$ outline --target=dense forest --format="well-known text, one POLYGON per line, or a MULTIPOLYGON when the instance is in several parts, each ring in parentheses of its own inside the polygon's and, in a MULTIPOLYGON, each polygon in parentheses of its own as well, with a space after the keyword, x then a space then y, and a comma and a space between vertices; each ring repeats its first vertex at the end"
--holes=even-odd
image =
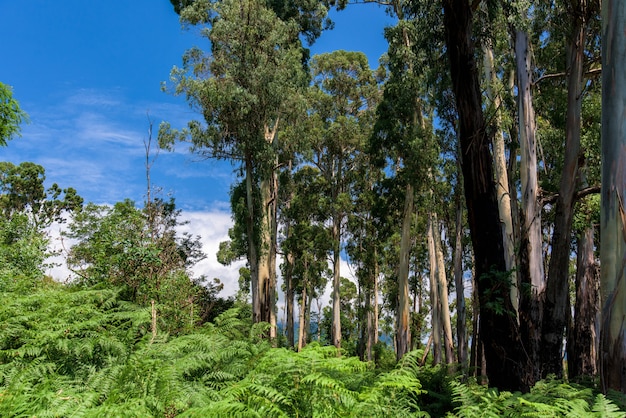
MULTIPOLYGON (((380 12, 394 16, 396 24, 384 30, 389 49, 374 69, 363 52, 342 50, 311 56, 309 48, 333 23, 328 17, 329 8, 360 7, 349 0, 170 0, 184 27, 200 27, 200 46, 189 49, 163 85, 164 92, 185 97, 198 118, 178 127, 164 120, 145 142, 146 195, 140 205, 129 199, 106 206, 85 202, 70 185, 46 184, 45 167, 31 162, 0 164, 0 416, 34 416, 252 416, 382 416, 524 416, 623 417, 626 413, 626 211, 622 200, 626 187, 626 136, 622 124, 626 94, 626 5, 616 0, 561 0, 555 1, 379 0, 380 12), (216 257, 225 266, 243 259, 237 295, 221 297, 221 279, 194 275, 191 268, 204 258, 199 237, 180 232, 184 223, 173 199, 164 198, 150 180, 157 144, 169 152, 182 145, 197 157, 229 161, 235 173, 230 195, 233 224, 216 257), (64 258, 75 279, 63 284, 46 275, 52 223, 63 224, 64 258), (323 294, 331 288, 329 305, 323 294), (340 265, 350 264, 350 276, 340 265)), ((28 119, 8 86, 0 82, 0 146, 9 146, 28 119)))

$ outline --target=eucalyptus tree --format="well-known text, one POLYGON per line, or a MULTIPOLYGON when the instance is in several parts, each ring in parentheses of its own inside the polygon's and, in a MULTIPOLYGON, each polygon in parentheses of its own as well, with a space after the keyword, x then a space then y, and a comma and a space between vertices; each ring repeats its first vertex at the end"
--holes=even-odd
POLYGON ((493 172, 493 163, 490 151, 492 140, 486 126, 476 58, 476 49, 472 35, 474 11, 469 3, 463 0, 442 0, 444 16, 443 20, 446 33, 446 48, 458 116, 459 136, 466 203, 475 262, 475 271, 480 309, 480 335, 487 360, 487 375, 491 384, 501 389, 519 390, 528 387, 528 382, 524 382, 523 370, 529 360, 524 355, 519 329, 510 297, 511 283, 507 275, 493 172))
POLYGON ((298 38, 300 28, 296 22, 282 20, 261 0, 225 1, 215 2, 196 2, 182 11, 181 17, 185 22, 206 25, 201 34, 210 42, 211 53, 207 54, 198 48, 192 48, 184 54, 182 68, 174 68, 171 75, 175 94, 184 94, 192 107, 203 115, 203 121, 191 121, 184 130, 173 130, 168 123, 162 123, 159 132, 160 146, 171 147, 176 140, 191 141, 191 150, 209 158, 225 159, 234 163, 245 187, 244 206, 246 250, 251 276, 253 318, 255 322, 267 322, 273 325, 269 336, 275 335, 276 238, 277 170, 278 131, 298 106, 298 98, 306 80, 302 65, 303 55, 298 38))
MULTIPOLYGON (((305 345, 305 330, 310 327, 305 320, 309 315, 311 307, 311 302, 317 291, 326 287, 328 265, 326 256, 331 248, 330 232, 324 224, 326 218, 327 210, 323 197, 325 182, 320 171, 316 167, 305 165, 295 172, 293 176, 293 193, 288 207, 283 210, 283 222, 289 226, 289 232, 281 244, 282 251, 291 258, 283 265, 286 281, 287 298, 293 298, 295 293, 299 293, 300 304, 299 311, 299 330, 297 342, 298 352, 305 345)), ((291 308, 289 314, 293 315, 293 308, 291 308)), ((293 303, 292 299, 286 303, 293 303)))
MULTIPOLYGON (((293 20, 298 24, 300 32, 306 40, 310 43, 314 41, 321 35, 322 31, 332 27, 332 23, 327 16, 328 8, 332 1, 302 0, 267 0, 264 4, 276 14, 281 20, 286 21, 293 20)), ((209 2, 215 2, 219 0, 169 0, 177 14, 184 13, 185 8, 192 6, 191 10, 195 7, 202 7, 206 8, 209 2)))
MULTIPOLYGON (((573 228, 577 256, 575 282, 575 297, 573 313, 573 321, 570 322, 567 333, 567 354, 568 362, 567 375, 569 379, 584 378, 596 378, 598 374, 598 351, 600 328, 599 320, 600 304, 600 277, 598 227, 600 220, 600 194, 593 194, 582 198, 576 198, 576 211, 574 215, 573 228)), ((582 114, 581 154, 579 170, 579 186, 584 190, 591 190, 590 184, 600 183, 600 164, 601 152, 600 148, 601 102, 601 83, 597 80, 588 84, 587 91, 583 99, 582 114)))
MULTIPOLYGON (((486 110, 490 121, 490 128, 494 130, 493 147, 494 171, 497 186, 496 191, 500 217, 503 233, 506 269, 510 272, 512 283, 517 284, 517 259, 515 249, 519 246, 518 239, 519 235, 517 217, 513 212, 516 207, 516 193, 511 193, 514 188, 514 176, 509 175, 509 167, 515 164, 517 152, 516 147, 512 144, 513 140, 508 133, 512 127, 513 112, 507 111, 513 98, 514 77, 515 73, 511 62, 510 43, 509 37, 503 34, 508 33, 507 17, 502 13, 494 13, 493 8, 482 2, 480 10, 480 16, 483 27, 481 41, 486 110)), ((518 316, 519 300, 518 286, 514 285, 511 289, 511 300, 518 316)))
POLYGON ((346 252, 357 279, 360 308, 360 340, 357 349, 360 358, 368 361, 372 360, 374 345, 379 341, 379 285, 383 248, 386 237, 385 215, 389 215, 383 208, 381 213, 381 200, 376 192, 376 187, 384 176, 384 172, 372 164, 369 153, 360 154, 360 160, 357 168, 353 174, 351 184, 351 191, 354 201, 353 208, 347 218, 347 236, 346 252))
POLYGON ((590 85, 587 73, 594 62, 587 57, 594 57, 593 46, 597 44, 598 37, 593 34, 594 21, 597 21, 600 5, 599 1, 578 0, 561 5, 566 23, 566 66, 567 104, 565 124, 565 139, 563 163, 554 212, 554 229, 552 235, 544 311, 542 317, 548 319, 542 325, 542 342, 541 346, 542 362, 542 377, 552 374, 563 375, 562 356, 562 343, 566 327, 570 319, 568 266, 570 260, 571 234, 575 203, 580 184, 579 164, 581 160, 582 105, 588 90, 584 87, 590 85), (593 42, 587 42, 588 37, 593 42))
POLYGON ((531 24, 536 9, 527 7, 525 2, 512 1, 505 4, 512 20, 511 29, 511 36, 514 47, 517 97, 517 129, 520 158, 519 168, 520 186, 520 228, 518 278, 519 286, 526 290, 520 292, 519 319, 523 340, 527 345, 530 360, 526 365, 531 369, 526 371, 530 382, 540 379, 541 373, 540 351, 543 304, 545 298, 546 280, 543 255, 542 210, 539 198, 537 126, 533 86, 535 70, 532 53, 533 47, 531 24))
POLYGON ((626 39, 623 28, 626 17, 626 3, 613 0, 604 0, 602 4, 602 65, 604 76, 602 80, 602 169, 601 216, 600 230, 601 238, 601 333, 600 354, 602 386, 604 390, 613 389, 626 393, 626 334, 624 330, 624 319, 626 315, 626 210, 624 204, 626 193, 626 134, 623 123, 624 105, 626 101, 626 39))
POLYGON ((331 343, 337 347, 341 347, 340 286, 340 261, 345 218, 352 206, 352 199, 349 193, 347 174, 355 169, 355 157, 358 152, 362 152, 366 138, 370 135, 372 124, 370 114, 373 110, 378 99, 378 85, 365 55, 359 52, 337 51, 316 56, 311 61, 312 86, 309 94, 311 106, 310 117, 317 122, 319 135, 312 137, 310 160, 320 171, 326 183, 326 191, 324 197, 329 203, 328 212, 332 240, 333 290, 332 294, 333 312, 331 343))
POLYGON ((432 135, 429 129, 427 97, 429 93, 426 88, 425 75, 429 70, 429 56, 422 47, 429 32, 421 33, 424 23, 418 17, 418 7, 410 2, 396 1, 386 3, 398 19, 397 25, 386 29, 385 36, 389 43, 386 66, 388 73, 385 83, 383 100, 378 110, 378 118, 371 146, 380 164, 387 165, 394 174, 397 186, 404 189, 403 208, 401 212, 399 256, 397 265, 396 354, 398 360, 411 349, 410 323, 409 272, 412 242, 411 236, 415 213, 415 193, 424 191, 423 186, 435 152, 432 135))

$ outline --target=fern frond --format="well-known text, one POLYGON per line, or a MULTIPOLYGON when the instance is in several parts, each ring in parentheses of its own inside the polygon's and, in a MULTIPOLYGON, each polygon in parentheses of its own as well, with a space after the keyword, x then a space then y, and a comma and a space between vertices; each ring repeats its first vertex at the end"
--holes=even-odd
POLYGON ((595 398, 592 408, 593 416, 599 417, 614 418, 622 418, 626 416, 626 412, 622 410, 615 404, 610 400, 606 398, 603 394, 598 394, 595 398))

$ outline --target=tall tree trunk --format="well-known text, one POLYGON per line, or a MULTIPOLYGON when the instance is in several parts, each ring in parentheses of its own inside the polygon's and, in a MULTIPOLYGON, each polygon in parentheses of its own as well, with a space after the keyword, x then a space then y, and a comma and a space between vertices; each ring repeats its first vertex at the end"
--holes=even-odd
MULTIPOLYGON (((494 164, 496 183, 496 194, 503 236, 503 244, 506 269, 510 272, 512 283, 517 284, 515 248, 516 244, 515 240, 514 227, 512 215, 511 198, 505 150, 504 134, 502 129, 501 112, 502 101, 500 95, 493 90, 497 80, 494 64, 493 50, 490 45, 483 45, 484 61, 484 75, 487 87, 486 94, 491 103, 494 114, 495 133, 493 146, 494 164)), ((511 286, 511 301, 518 315, 519 300, 518 286, 511 286)))
POLYGON ((529 354, 531 358, 530 369, 526 371, 530 386, 541 377, 540 361, 541 349, 541 336, 543 308, 543 303, 545 296, 545 275, 543 262, 542 241, 541 209, 538 199, 536 140, 535 136, 536 128, 534 107, 532 103, 530 46, 527 33, 518 29, 515 34, 515 45, 518 88, 519 137, 521 158, 520 163, 522 214, 520 281, 527 292, 522 292, 521 299, 520 320, 523 340, 528 343, 529 354))
POLYGON ((340 303, 340 244, 339 240, 340 236, 340 221, 336 216, 333 220, 332 230, 333 244, 333 280, 332 303, 332 312, 333 316, 331 334, 331 342, 335 347, 340 348, 341 346, 341 321, 340 312, 341 308, 340 303))
POLYGON ((594 251, 594 226, 589 226, 578 239, 578 248, 576 282, 576 294, 573 327, 569 333, 567 342, 568 364, 568 378, 572 380, 578 377, 597 377, 597 346, 598 340, 597 315, 599 311, 599 267, 596 262, 594 251))
POLYGON ((566 125, 565 158, 556 205, 554 227, 552 239, 543 317, 551 319, 544 322, 542 330, 542 378, 552 373, 561 379, 563 373, 562 350, 565 329, 571 316, 569 310, 569 269, 571 241, 571 233, 580 149, 583 72, 586 32, 585 9, 586 0, 575 2, 575 11, 572 15, 572 31, 567 46, 567 77, 568 91, 566 125))
MULTIPOLYGON (((277 223, 276 216, 278 184, 277 177, 277 156, 261 170, 260 190, 262 206, 261 211, 261 220, 260 241, 258 249, 259 265, 259 295, 261 320, 270 324, 269 336, 273 341, 276 337, 276 314, 275 310, 276 290, 276 251, 277 223)), ((264 137, 268 145, 273 149, 276 155, 278 120, 276 120, 273 127, 265 126, 264 137)))
POLYGON ((465 371, 467 367, 468 356, 467 349, 466 313, 465 300, 465 292, 463 276, 463 270, 462 255, 463 251, 462 238, 462 204, 459 196, 457 196, 456 209, 456 218, 454 256, 454 274, 455 278, 457 321, 456 325, 457 339, 457 357, 462 370, 465 371))
POLYGON ((298 338, 297 351, 300 352, 305 344, 305 340, 306 336, 305 331, 305 317, 307 296, 306 281, 302 287, 300 304, 299 315, 299 321, 298 338))
POLYGON ((411 342, 410 325, 410 309, 409 286, 408 280, 411 239, 411 229, 413 214, 414 190, 412 184, 406 183, 405 200, 402 224, 401 235, 399 263, 398 268, 398 299, 396 329, 396 354, 397 360, 400 360, 406 353, 410 351, 411 342))
POLYGON ((472 329, 469 361, 470 361, 469 367, 472 375, 476 377, 479 376, 479 370, 482 370, 482 354, 481 356, 482 345, 480 341, 479 324, 480 311, 478 291, 477 280, 475 273, 475 269, 472 269, 472 309, 473 313, 472 318, 472 329))
POLYGON ((379 273, 378 256, 377 251, 378 250, 374 249, 374 261, 375 265, 374 272, 374 290, 373 294, 374 300, 373 323, 373 335, 372 339, 373 341, 373 345, 377 344, 379 339, 379 315, 378 292, 378 283, 379 273))
POLYGON ((306 305, 305 326, 304 334, 305 336, 305 342, 309 342, 312 341, 311 330, 311 313, 314 291, 311 287, 308 292, 308 300, 306 305))
MULTIPOLYGON (((294 306, 295 292, 293 280, 294 255, 289 249, 285 255, 285 265, 286 265, 284 277, 285 285, 286 313, 287 343, 288 347, 294 347, 295 334, 294 321, 294 306)), ((291 229, 291 222, 287 221, 285 228, 285 234, 286 238, 290 237, 291 229)), ((293 198, 293 191, 292 191, 286 203, 288 211, 291 207, 291 202, 293 198)), ((290 173, 293 169, 291 158, 288 163, 288 169, 290 173)))
POLYGON ((623 121, 626 109, 626 31, 624 26, 626 21, 626 2, 615 0, 603 0, 602 5, 602 66, 603 70, 602 85, 602 144, 601 239, 601 298, 602 312, 600 357, 601 361, 601 378, 604 390, 612 389, 626 393, 626 335, 625 331, 626 305, 626 210, 624 202, 626 201, 626 126, 623 121))
POLYGON ((506 270, 504 255, 502 231, 499 219, 490 149, 491 141, 487 134, 482 107, 482 93, 480 89, 472 33, 472 20, 473 14, 470 3, 465 0, 442 0, 444 12, 444 25, 446 32, 446 46, 459 119, 459 126, 464 184, 470 231, 473 246, 480 304, 480 336, 484 346, 490 384, 504 390, 513 390, 527 389, 527 384, 523 382, 521 370, 528 361, 521 356, 523 352, 517 322, 509 313, 514 311, 510 298, 510 283, 503 281, 501 276, 506 270), (503 313, 492 306, 502 300, 503 313))
POLYGON ((376 343, 376 334, 374 326, 375 326, 375 312, 373 306, 371 306, 371 295, 370 297, 370 307, 367 313, 367 343, 365 349, 365 359, 368 361, 373 361, 373 356, 374 346, 376 343))
POLYGON ((252 308, 253 323, 257 323, 262 321, 261 308, 259 294, 259 276, 257 243, 255 239, 256 232, 255 230, 254 189, 253 177, 254 173, 251 156, 247 156, 245 160, 246 184, 246 198, 247 206, 246 229, 248 249, 248 261, 250 268, 252 308))
MULTIPOLYGON (((332 303, 332 311, 333 317, 331 331, 331 341, 333 345, 339 349, 341 347, 341 317, 340 312, 341 308, 340 303, 340 261, 341 239, 341 226, 342 218, 338 210, 335 210, 333 215, 332 224, 333 254, 333 280, 332 303)), ((336 175, 336 180, 335 189, 333 193, 333 199, 336 203, 340 193, 340 178, 342 171, 342 163, 340 158, 339 160, 336 175)), ((341 352, 338 350, 338 356, 341 352)))
MULTIPOLYGON (((260 314, 260 321, 272 324, 272 316, 275 319, 272 302, 274 298, 273 294, 275 291, 272 286, 273 282, 272 275, 272 246, 272 199, 272 189, 270 180, 262 179, 260 186, 261 199, 263 203, 261 213, 261 229, 259 234, 260 240, 260 245, 258 251, 259 256, 258 271, 258 291, 260 314)), ((275 336, 275 328, 270 326, 270 337, 275 336)))
POLYGON ((278 245, 277 241, 278 233, 278 213, 277 209, 278 205, 278 175, 277 171, 278 163, 277 157, 271 174, 272 186, 271 200, 269 204, 271 232, 270 243, 270 255, 269 259, 270 267, 270 323, 270 338, 276 342, 277 332, 276 304, 277 292, 277 255, 278 245))
POLYGON ((372 346, 371 337, 372 324, 373 320, 372 314, 371 291, 365 285, 365 289, 359 288, 359 292, 363 295, 359 297, 363 302, 363 314, 359 320, 360 324, 361 324, 358 353, 361 360, 369 361, 371 357, 371 350, 372 346))
POLYGON ((441 307, 438 277, 438 269, 435 239, 435 229, 433 215, 431 212, 428 218, 427 234, 428 248, 430 264, 430 270, 429 274, 430 280, 431 318, 432 341, 433 347, 433 365, 441 363, 441 337, 442 333, 441 320, 441 307))
MULTIPOLYGON (((258 313, 254 310, 255 304, 253 300, 253 317, 256 322, 266 322, 270 324, 270 330, 269 335, 270 339, 275 339, 276 333, 275 297, 276 289, 276 223, 277 191, 276 160, 271 160, 271 166, 260 167, 259 173, 260 179, 260 198, 261 202, 259 240, 254 249, 257 261, 256 278, 257 284, 258 313)), ((266 125, 264 136, 265 140, 273 149, 276 145, 276 137, 278 126, 278 119, 272 128, 266 125)), ((248 199, 249 211, 252 199, 250 187, 248 199)), ((254 222, 254 217, 249 214, 250 221, 254 222)), ((250 229, 254 232, 254 226, 250 229)))
POLYGON ((287 342, 288 347, 294 347, 294 300, 295 296, 293 280, 293 263, 294 261, 293 254, 289 253, 286 256, 286 266, 284 279, 285 281, 286 314, 287 342))
POLYGON ((443 251, 441 243, 441 235, 439 229, 439 224, 437 214, 433 212, 433 222, 431 226, 433 228, 437 267, 437 289, 439 294, 438 299, 439 305, 439 311, 441 318, 442 334, 444 339, 443 342, 446 364, 451 364, 455 362, 454 349, 449 305, 447 277, 445 268, 443 251))

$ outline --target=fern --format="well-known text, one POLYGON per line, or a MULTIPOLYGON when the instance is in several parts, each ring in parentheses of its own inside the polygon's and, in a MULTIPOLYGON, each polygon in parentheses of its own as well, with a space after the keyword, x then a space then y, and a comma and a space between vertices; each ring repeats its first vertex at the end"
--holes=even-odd
POLYGON ((537 383, 530 393, 525 394, 505 392, 499 393, 495 390, 474 384, 461 384, 457 382, 452 383, 455 402, 459 405, 455 408, 455 416, 464 418, 477 417, 569 417, 575 418, 594 417, 624 417, 624 411, 618 406, 601 394, 594 394, 591 388, 565 383, 555 380, 548 379, 537 383))
POLYGON ((624 411, 620 409, 617 405, 608 399, 602 394, 598 394, 595 398, 591 409, 594 417, 613 418, 622 418, 626 415, 624 411))

